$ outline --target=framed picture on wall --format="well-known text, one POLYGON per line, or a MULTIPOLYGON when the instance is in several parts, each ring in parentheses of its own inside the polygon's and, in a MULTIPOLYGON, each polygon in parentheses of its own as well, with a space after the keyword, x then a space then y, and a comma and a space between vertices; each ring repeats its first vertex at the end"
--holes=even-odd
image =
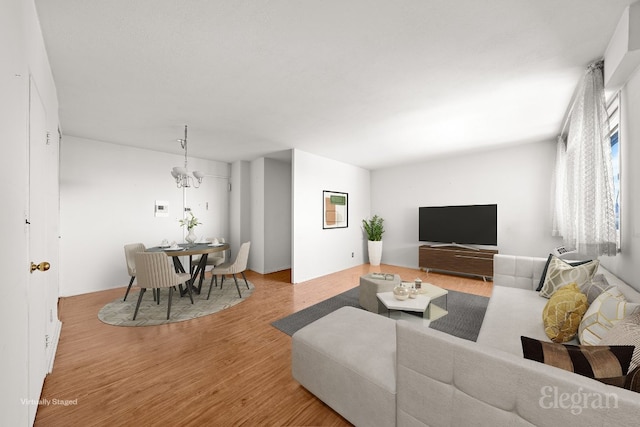
POLYGON ((346 228, 348 227, 348 193, 329 191, 324 190, 323 193, 323 229, 346 228))

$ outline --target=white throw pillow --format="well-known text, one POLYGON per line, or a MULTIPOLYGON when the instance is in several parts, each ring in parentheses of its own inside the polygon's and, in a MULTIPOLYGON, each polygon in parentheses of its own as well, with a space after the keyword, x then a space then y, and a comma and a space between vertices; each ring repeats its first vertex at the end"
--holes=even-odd
POLYGON ((628 302, 620 290, 616 287, 611 287, 602 293, 589 307, 580 324, 578 335, 581 344, 586 345, 598 345, 603 337, 621 320, 630 315, 640 312, 640 304, 628 302))
POLYGON ((600 343, 600 345, 633 345, 635 348, 629 369, 629 373, 640 365, 640 312, 626 317, 615 325, 603 338, 600 343))

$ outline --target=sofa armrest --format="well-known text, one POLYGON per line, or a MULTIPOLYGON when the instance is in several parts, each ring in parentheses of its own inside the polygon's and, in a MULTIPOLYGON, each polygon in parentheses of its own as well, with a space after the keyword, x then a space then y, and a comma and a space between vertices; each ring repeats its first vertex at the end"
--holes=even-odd
POLYGON ((494 257, 494 273, 493 280, 495 286, 504 286, 531 290, 535 290, 540 282, 547 259, 545 258, 496 254, 494 257))

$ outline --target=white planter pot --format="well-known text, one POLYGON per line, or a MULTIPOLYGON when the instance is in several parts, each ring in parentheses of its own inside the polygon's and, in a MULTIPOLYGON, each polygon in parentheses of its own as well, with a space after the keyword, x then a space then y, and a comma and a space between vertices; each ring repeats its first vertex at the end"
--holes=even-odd
POLYGON ((369 261, 371 265, 375 266, 380 265, 382 253, 383 243, 382 241, 368 241, 368 249, 369 261))

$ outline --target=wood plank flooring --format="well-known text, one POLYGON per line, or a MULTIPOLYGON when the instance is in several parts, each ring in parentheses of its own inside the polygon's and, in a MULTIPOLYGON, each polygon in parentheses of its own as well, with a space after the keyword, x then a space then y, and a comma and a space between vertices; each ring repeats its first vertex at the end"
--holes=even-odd
POLYGON ((116 327, 104 324, 96 316, 102 305, 124 295, 125 287, 116 289, 60 299, 59 310, 63 326, 53 373, 46 378, 41 399, 50 402, 38 408, 35 426, 154 426, 344 426, 350 424, 292 379, 290 371, 291 338, 270 325, 274 321, 358 285, 360 276, 373 271, 397 273, 407 282, 417 277, 442 287, 490 297, 493 283, 476 279, 423 272, 419 270, 385 265, 374 267, 366 264, 296 285, 290 284, 290 270, 261 276, 248 270, 247 277, 256 287, 253 295, 244 302, 216 314, 185 322, 149 327, 116 327))

